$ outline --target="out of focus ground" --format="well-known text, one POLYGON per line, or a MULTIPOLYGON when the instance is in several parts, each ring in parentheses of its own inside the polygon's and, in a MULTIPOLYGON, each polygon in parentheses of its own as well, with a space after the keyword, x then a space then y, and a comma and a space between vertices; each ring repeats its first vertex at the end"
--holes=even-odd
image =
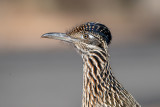
POLYGON ((0 2, 0 79, 0 107, 48 107, 52 106, 57 107, 74 107, 81 106, 82 82, 82 61, 80 56, 68 45, 59 41, 43 39, 39 38, 43 33, 50 32, 64 32, 70 29, 75 25, 90 21, 100 22, 108 26, 112 32, 113 38, 109 51, 111 56, 111 65, 114 73, 118 79, 124 86, 144 107, 160 107, 160 86, 159 82, 160 68, 160 12, 160 2, 157 0, 143 0, 139 1, 131 0, 125 0, 113 1, 101 0, 101 2, 93 0, 91 4, 90 0, 67 0, 48 0, 44 1, 32 0, 6 0, 0 2))

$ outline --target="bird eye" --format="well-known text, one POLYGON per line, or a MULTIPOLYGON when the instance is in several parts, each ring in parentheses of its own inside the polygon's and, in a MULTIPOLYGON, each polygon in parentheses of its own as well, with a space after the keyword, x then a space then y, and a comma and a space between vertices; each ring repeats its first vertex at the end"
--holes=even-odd
POLYGON ((88 34, 84 34, 83 37, 85 39, 86 39, 90 36, 88 34))

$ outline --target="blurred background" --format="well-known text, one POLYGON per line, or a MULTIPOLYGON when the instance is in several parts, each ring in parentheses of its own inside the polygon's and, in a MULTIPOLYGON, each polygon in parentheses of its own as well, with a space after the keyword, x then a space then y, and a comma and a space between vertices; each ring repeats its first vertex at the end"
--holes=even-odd
POLYGON ((82 61, 81 56, 76 53, 72 46, 62 42, 54 40, 39 38, 43 33, 52 32, 65 32, 75 26, 90 21, 103 23, 110 28, 113 38, 109 50, 112 69, 116 77, 124 86, 136 99, 144 107, 160 107, 160 25, 160 0, 119 0, 115 1, 107 0, 0 0, 0 107, 51 107, 49 106, 58 107, 81 107, 82 81, 82 61))

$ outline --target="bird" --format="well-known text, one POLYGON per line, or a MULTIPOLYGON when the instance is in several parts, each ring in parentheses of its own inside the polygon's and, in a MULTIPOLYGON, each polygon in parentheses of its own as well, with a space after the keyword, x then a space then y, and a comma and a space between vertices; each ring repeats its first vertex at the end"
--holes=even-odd
POLYGON ((82 101, 82 107, 141 107, 141 106, 135 99, 122 85, 114 76, 111 68, 108 49, 112 39, 112 36, 110 31, 108 27, 105 26, 105 25, 98 22, 86 22, 86 23, 73 27, 73 28, 65 33, 53 32, 43 34, 41 37, 44 38, 54 39, 64 41, 73 44, 76 49, 81 56, 83 61, 83 82, 82 101))

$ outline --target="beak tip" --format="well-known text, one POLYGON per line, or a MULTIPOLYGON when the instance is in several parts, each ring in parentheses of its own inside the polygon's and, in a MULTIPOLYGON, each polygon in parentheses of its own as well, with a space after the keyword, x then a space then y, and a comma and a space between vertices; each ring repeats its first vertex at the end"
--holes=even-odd
POLYGON ((48 37, 44 34, 40 37, 42 38, 46 38, 48 37))
POLYGON ((46 33, 42 35, 41 38, 52 38, 52 35, 50 33, 46 33))

